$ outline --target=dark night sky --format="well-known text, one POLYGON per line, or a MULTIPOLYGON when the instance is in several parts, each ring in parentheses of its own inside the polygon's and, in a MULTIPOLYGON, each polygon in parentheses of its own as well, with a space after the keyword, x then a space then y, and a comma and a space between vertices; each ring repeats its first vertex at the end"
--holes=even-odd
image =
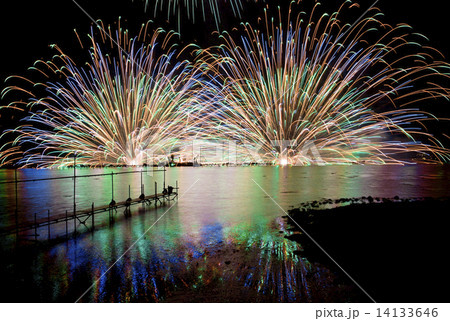
MULTIPOLYGON (((4 78, 11 74, 24 74, 26 68, 39 58, 50 58, 53 52, 48 47, 51 43, 56 43, 69 52, 69 47, 78 46, 72 29, 88 32, 91 21, 71 0, 42 0, 40 1, 2 1, 0 12, 1 47, 0 74, 3 83, 4 78)), ((432 45, 442 51, 446 56, 450 58, 450 45, 448 39, 448 33, 450 29, 450 20, 444 1, 435 1, 431 0, 416 2, 405 0, 380 0, 377 5, 385 14, 388 23, 405 22, 411 24, 415 30, 424 34, 430 39, 432 45)), ((143 0, 122 0, 118 1, 92 0, 76 0, 95 19, 99 18, 106 22, 114 22, 119 15, 128 20, 129 24, 138 26, 150 18, 152 14, 144 12, 143 0)), ((194 26, 183 35, 187 39, 201 37, 201 42, 208 39, 208 29, 212 31, 212 22, 205 27, 200 18, 194 26)), ((373 0, 359 0, 362 7, 369 7, 373 0)), ((337 1, 324 0, 322 3, 324 7, 330 6, 337 1)), ((230 19, 228 28, 238 23, 237 19, 230 19)), ((165 18, 165 12, 159 22, 166 27, 165 18)), ((247 10, 244 14, 245 18, 250 18, 247 10)), ((267 0, 271 3, 277 3, 278 1, 267 0)), ((224 18, 232 16, 228 13, 224 18)), ((252 14, 256 11, 251 9, 252 14)))
MULTIPOLYGON (((1 46, 0 73, 1 89, 5 88, 4 79, 11 74, 27 75, 26 69, 37 59, 48 59, 56 52, 48 47, 51 43, 56 43, 67 53, 71 53, 71 48, 80 49, 73 30, 78 29, 82 35, 88 33, 92 21, 70 0, 51 0, 29 1, 2 1, 0 13, 1 46)), ((450 60, 450 45, 448 39, 448 32, 450 28, 450 21, 444 1, 436 1, 432 0, 416 2, 408 0, 380 0, 377 5, 385 15, 385 21, 391 24, 405 22, 413 26, 415 31, 422 33, 428 37, 432 46, 438 49, 450 60)), ((120 16, 127 21, 127 26, 131 29, 137 30, 141 24, 151 18, 151 14, 144 12, 143 0, 122 0, 118 1, 96 0, 76 0, 94 19, 101 19, 106 23, 113 23, 120 16)), ((214 22, 205 23, 199 18, 196 24, 187 23, 182 30, 184 41, 189 42, 195 39, 201 44, 205 45, 214 26, 214 22)), ((225 21, 223 26, 226 30, 238 25, 238 19, 234 19, 231 14, 224 9, 223 14, 225 21)), ((251 20, 257 11, 250 4, 243 14, 245 20, 251 20)), ((166 12, 156 19, 158 24, 167 29, 166 12)), ((323 0, 322 6, 334 8, 338 0, 323 0)), ((367 8, 375 1, 371 0, 360 0, 361 8, 367 8)), ((271 3, 289 3, 289 0, 265 0, 271 3)), ((6 121, 4 113, 0 124, 6 121)), ((9 101, 0 101, 2 105, 9 101)), ((172 28, 177 25, 172 23, 172 28)))

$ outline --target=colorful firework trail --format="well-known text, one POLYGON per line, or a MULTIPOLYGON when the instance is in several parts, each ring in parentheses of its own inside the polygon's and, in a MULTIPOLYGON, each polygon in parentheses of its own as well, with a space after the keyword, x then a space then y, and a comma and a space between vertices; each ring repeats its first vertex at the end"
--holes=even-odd
MULTIPOLYGON (((72 155, 77 154, 78 163, 90 166, 121 165, 137 165, 157 162, 161 159, 177 153, 184 161, 202 160, 197 150, 210 149, 225 162, 260 162, 274 164, 310 164, 318 161, 326 163, 404 163, 408 161, 447 162, 450 158, 450 152, 423 129, 425 120, 435 120, 432 115, 418 109, 423 101, 437 97, 449 98, 449 90, 439 82, 448 77, 449 65, 434 58, 437 53, 410 40, 413 35, 405 24, 394 28, 379 21, 381 15, 378 11, 353 25, 340 25, 340 15, 344 8, 352 11, 355 5, 343 6, 331 15, 317 16, 318 2, 309 18, 304 12, 294 18, 291 8, 285 26, 280 12, 277 23, 266 14, 261 30, 254 29, 248 24, 243 24, 245 33, 235 38, 225 32, 221 36, 224 45, 203 50, 196 64, 178 60, 172 40, 176 34, 158 29, 148 37, 148 24, 143 26, 137 38, 133 39, 119 25, 116 34, 102 27, 91 33, 90 63, 81 69, 55 45, 59 54, 50 62, 38 61, 33 68, 56 82, 35 83, 18 76, 35 87, 45 89, 45 96, 18 86, 5 88, 3 96, 12 91, 24 92, 32 96, 22 109, 30 111, 23 124, 14 130, 5 131, 1 136, 15 135, 15 139, 0 148, 0 164, 32 165, 46 167, 72 164, 72 155), (210 140, 200 147, 192 146, 193 137, 210 140), (410 54, 412 46, 418 48, 416 54, 410 54)), ((9 108, 21 108, 19 103, 10 103, 9 108)))
POLYGON ((221 35, 223 45, 204 50, 203 62, 219 81, 215 89, 215 109, 211 111, 211 130, 216 136, 238 141, 242 149, 260 149, 261 159, 271 164, 311 164, 318 160, 325 163, 404 163, 402 159, 441 162, 448 161, 450 153, 436 139, 422 130, 424 121, 435 119, 431 115, 416 108, 425 100, 440 97, 448 100, 449 90, 438 83, 448 77, 449 64, 434 59, 436 52, 411 41, 410 27, 405 25, 394 27, 384 24, 379 20, 382 15, 375 9, 353 26, 340 24, 341 11, 356 9, 357 5, 342 5, 338 11, 330 15, 317 13, 320 4, 316 3, 310 17, 303 13, 291 20, 291 13, 295 4, 291 3, 287 24, 283 24, 284 19, 279 11, 278 23, 266 13, 261 30, 243 23, 244 35, 234 37, 227 33, 221 35), (412 48, 416 48, 417 54, 409 54, 412 48), (418 137, 427 143, 417 141, 418 137))
MULTIPOLYGON (((34 87, 44 87, 47 97, 40 100, 30 91, 31 98, 24 108, 30 112, 24 120, 24 124, 14 130, 3 133, 3 135, 17 134, 15 140, 3 147, 0 162, 4 165, 17 161, 20 166, 34 165, 39 167, 62 166, 73 163, 73 155, 77 153, 77 163, 89 166, 122 165, 140 165, 154 162, 171 150, 176 149, 179 138, 189 134, 197 121, 193 106, 197 105, 196 89, 199 85, 199 78, 191 64, 185 61, 178 63, 172 39, 177 35, 173 32, 165 33, 161 28, 147 36, 149 24, 143 25, 138 38, 130 38, 128 31, 122 31, 119 20, 118 30, 114 35, 110 28, 106 29, 99 25, 91 30, 90 41, 90 61, 85 68, 80 68, 59 48, 55 46, 59 54, 51 61, 36 61, 34 69, 52 79, 62 75, 63 82, 32 83, 34 87), (19 145, 25 145, 27 149, 23 155, 19 145)), ((14 86, 4 89, 3 96, 12 90, 26 90, 14 86)), ((10 108, 21 108, 19 103, 11 103, 10 108)))
MULTIPOLYGON (((220 8, 222 4, 230 7, 236 17, 240 17, 243 6, 243 2, 253 1, 256 2, 259 0, 145 0, 145 7, 152 12, 153 16, 156 17, 158 12, 167 11, 167 20, 172 16, 177 17, 179 29, 180 27, 182 16, 186 16, 187 18, 195 23, 196 18, 196 14, 201 14, 204 21, 208 16, 212 16, 218 29, 221 22, 220 8)), ((260 0, 261 3, 264 0, 260 0)))

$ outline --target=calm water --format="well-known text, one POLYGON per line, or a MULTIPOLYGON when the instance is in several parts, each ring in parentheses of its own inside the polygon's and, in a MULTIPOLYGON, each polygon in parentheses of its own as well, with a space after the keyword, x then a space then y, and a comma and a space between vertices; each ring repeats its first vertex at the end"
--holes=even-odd
MULTIPOLYGON (((87 302, 273 302, 347 301, 368 299, 335 269, 309 263, 308 259, 292 254, 299 246, 284 238, 289 228, 281 217, 287 209, 302 202, 326 198, 359 197, 364 196, 393 197, 450 196, 450 168, 438 166, 328 166, 279 168, 272 167, 224 168, 170 168, 166 174, 166 182, 174 186, 177 179, 180 186, 180 199, 156 210, 152 206, 136 205, 132 207, 132 218, 124 219, 123 210, 118 210, 116 222, 110 227, 106 215, 98 215, 96 219, 97 232, 90 234, 84 226, 78 226, 78 230, 85 233, 69 241, 46 247, 22 247, 18 255, 11 256, 4 254, 0 276, 4 290, 2 301, 59 301, 74 302, 84 294, 80 301, 87 302)), ((34 212, 39 217, 46 217, 48 212, 58 214, 73 208, 73 179, 19 184, 19 221, 32 221, 34 212)), ((77 178, 76 200, 78 209, 90 208, 92 201, 97 205, 109 204, 112 196, 111 177, 77 178)), ((131 174, 114 177, 114 199, 119 202, 128 198, 128 185, 134 198, 140 195, 140 174, 131 174)), ((0 185, 0 227, 14 223, 15 196, 14 185, 0 185)), ((73 175, 71 170, 28 170, 19 171, 19 178, 27 179, 73 175)), ((161 186, 163 177, 161 172, 152 176, 144 175, 145 194, 154 193, 155 179, 161 186)), ((6 253, 14 246, 14 237, 9 237, 2 240, 2 251, 6 253)), ((77 174, 110 173, 112 169, 79 169, 77 174)), ((51 228, 52 235, 65 235, 65 223, 51 228)), ((14 171, 1 170, 0 181, 14 179, 14 171)), ((21 236, 23 245, 30 243, 35 237, 25 234, 21 236)), ((39 230, 39 240, 46 240, 48 231, 44 228, 39 230)))

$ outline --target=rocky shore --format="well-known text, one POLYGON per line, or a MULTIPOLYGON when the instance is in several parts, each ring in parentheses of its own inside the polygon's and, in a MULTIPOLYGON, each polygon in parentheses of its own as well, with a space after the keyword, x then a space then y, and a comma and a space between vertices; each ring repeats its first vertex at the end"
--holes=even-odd
POLYGON ((344 278, 348 278, 328 256, 332 257, 376 302, 449 302, 450 277, 448 260, 450 240, 449 236, 450 224, 450 199, 417 198, 413 199, 391 198, 376 198, 370 197, 332 200, 330 199, 301 204, 298 208, 290 209, 286 218, 292 227, 286 238, 299 243, 302 249, 294 253, 305 258, 311 262, 323 264, 333 270, 344 278))

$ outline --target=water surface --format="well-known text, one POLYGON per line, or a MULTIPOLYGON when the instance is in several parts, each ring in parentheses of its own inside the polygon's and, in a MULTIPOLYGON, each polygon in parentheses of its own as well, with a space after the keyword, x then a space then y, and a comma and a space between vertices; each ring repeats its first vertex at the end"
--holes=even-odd
MULTIPOLYGON (((323 167, 170 168, 166 174, 166 183, 174 185, 177 180, 181 188, 179 200, 157 209, 152 206, 137 205, 132 208, 132 218, 125 219, 121 209, 117 211, 115 223, 110 226, 106 215, 96 217, 97 230, 91 234, 85 226, 78 226, 78 231, 85 232, 73 239, 51 246, 21 247, 20 255, 4 255, 0 277, 7 290, 3 292, 3 301, 74 302, 80 298, 84 302, 257 302, 368 301, 361 292, 335 268, 309 262, 308 258, 292 254, 300 246, 284 238, 289 228, 281 217, 287 209, 305 201, 367 196, 382 197, 434 197, 449 196, 450 169, 443 166, 327 166, 323 167)), ((32 221, 35 212, 38 217, 73 209, 73 179, 18 184, 18 221, 32 221)), ((141 174, 115 176, 113 192, 110 177, 77 178, 75 196, 77 208, 90 208, 93 201, 97 205, 107 205, 113 196, 116 201, 123 201, 128 197, 129 189, 133 198, 140 196, 141 174)), ((16 206, 14 185, 1 185, 0 210, 0 227, 15 223, 14 211, 16 206)), ((71 170, 43 170, 25 169, 18 173, 20 179, 30 179, 73 175, 71 170)), ((163 179, 162 173, 142 177, 146 195, 154 192, 154 181, 161 187, 163 179)), ((14 236, 2 240, 2 250, 6 253, 15 246, 14 236)), ((76 174, 110 173, 113 169, 78 169, 76 174)), ((52 227, 51 235, 65 236, 65 223, 52 227)), ((14 179, 14 170, 1 170, 0 180, 14 179)), ((35 238, 30 233, 21 235, 21 244, 31 244, 35 238)), ((47 227, 39 230, 38 243, 42 244, 48 235, 47 227)))

